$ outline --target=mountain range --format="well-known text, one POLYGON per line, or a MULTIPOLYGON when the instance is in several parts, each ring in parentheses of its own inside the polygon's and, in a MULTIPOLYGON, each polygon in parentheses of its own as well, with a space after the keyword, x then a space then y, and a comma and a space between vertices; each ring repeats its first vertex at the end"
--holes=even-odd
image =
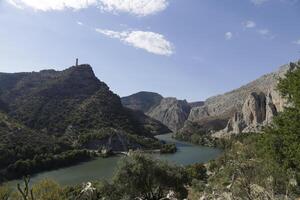
POLYGON ((193 107, 200 106, 204 104, 204 102, 195 102, 189 103, 185 100, 179 100, 175 98, 170 98, 172 97, 165 98, 161 95, 157 93, 152 92, 148 92, 142 91, 144 92, 139 92, 135 94, 122 98, 122 104, 126 107, 136 110, 140 110, 150 117, 155 119, 161 122, 167 126, 171 131, 175 132, 182 128, 189 115, 191 110, 193 107))
POLYGON ((280 67, 277 71, 265 75, 239 88, 226 93, 209 98, 203 102, 188 103, 186 100, 178 100, 175 98, 164 98, 159 94, 155 93, 145 92, 134 94, 128 97, 123 97, 122 100, 123 105, 130 108, 139 109, 139 105, 147 105, 142 111, 149 116, 160 121, 167 126, 174 132, 184 135, 192 135, 193 133, 206 134, 211 134, 215 137, 224 137, 232 134, 236 134, 244 132, 251 132, 260 131, 263 126, 270 123, 274 115, 283 110, 286 102, 280 96, 276 89, 278 79, 283 77, 286 72, 300 66, 300 61, 290 63, 280 67))

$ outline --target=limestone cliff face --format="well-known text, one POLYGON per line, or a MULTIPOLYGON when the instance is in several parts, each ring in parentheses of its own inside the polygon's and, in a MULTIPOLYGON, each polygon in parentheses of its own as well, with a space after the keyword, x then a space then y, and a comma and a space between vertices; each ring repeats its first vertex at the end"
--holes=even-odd
POLYGON ((170 129, 175 132, 181 128, 182 128, 189 115, 191 108, 187 101, 185 100, 178 100, 175 98, 165 98, 161 100, 160 104, 152 109, 148 112, 147 111, 147 115, 161 122, 167 126, 170 129))
POLYGON ((241 112, 236 112, 232 118, 228 122, 226 128, 213 134, 214 137, 225 137, 234 134, 249 132, 257 132, 261 130, 262 126, 269 124, 272 120, 273 117, 277 115, 277 108, 272 101, 272 97, 271 93, 267 94, 262 93, 256 93, 254 92, 249 95, 244 104, 242 108, 241 112))
MULTIPOLYGON (((278 71, 265 75, 254 81, 248 84, 230 92, 210 98, 206 100, 204 106, 196 107, 192 108, 188 120, 190 122, 196 122, 208 117, 222 117, 222 119, 227 118, 229 121, 227 125, 223 130, 216 133, 215 135, 217 136, 236 133, 259 131, 262 126, 270 123, 274 115, 283 110, 284 106, 286 103, 280 96, 276 89, 278 79, 283 77, 288 70, 292 70, 297 67, 300 67, 300 61, 284 65, 278 71)), ((191 123, 186 123, 186 126, 191 123)))

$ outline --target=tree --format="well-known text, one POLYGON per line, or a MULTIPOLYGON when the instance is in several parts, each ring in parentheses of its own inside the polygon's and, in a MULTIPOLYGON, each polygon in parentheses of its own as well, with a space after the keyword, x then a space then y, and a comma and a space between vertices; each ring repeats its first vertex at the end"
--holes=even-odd
POLYGON ((270 170, 274 177, 278 188, 283 191, 290 187, 286 184, 295 178, 298 183, 300 179, 300 68, 296 66, 296 68, 286 73, 286 77, 279 80, 278 89, 282 97, 283 97, 287 100, 288 106, 279 115, 274 118, 271 126, 266 128, 265 133, 261 138, 258 149, 261 149, 260 156, 266 160, 266 169, 270 170), (293 173, 293 176, 289 175, 293 173))
POLYGON ((174 191, 180 200, 187 196, 187 191, 184 185, 188 184, 188 177, 183 167, 172 166, 162 161, 156 160, 149 156, 138 153, 134 153, 134 154, 128 157, 123 158, 119 165, 118 170, 113 178, 113 182, 120 191, 126 196, 130 199, 138 198, 145 200, 158 200, 166 196, 169 191, 174 191))

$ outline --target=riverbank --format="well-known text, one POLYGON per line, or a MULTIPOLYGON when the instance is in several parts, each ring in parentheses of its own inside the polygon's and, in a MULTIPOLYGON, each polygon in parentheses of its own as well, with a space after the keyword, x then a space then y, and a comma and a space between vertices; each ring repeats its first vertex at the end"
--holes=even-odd
MULTIPOLYGON (((36 174, 37 175, 32 176, 31 181, 32 184, 36 183, 41 180, 49 178, 54 180, 63 185, 70 185, 79 184, 83 182, 98 180, 110 180, 115 170, 116 170, 117 164, 122 156, 117 154, 116 156, 105 158, 98 157, 93 160, 69 167, 49 171, 36 174)), ((177 148, 177 152, 174 154, 161 154, 157 153, 151 154, 155 157, 169 162, 174 164, 186 166, 191 164, 200 163, 205 163, 216 158, 221 155, 222 149, 199 146, 186 142, 179 141, 173 138, 172 139, 172 134, 167 134, 165 135, 160 135, 156 136, 156 138, 167 143, 174 143, 177 148)), ((13 186, 22 181, 18 180, 15 180, 6 183, 11 186, 13 186)))

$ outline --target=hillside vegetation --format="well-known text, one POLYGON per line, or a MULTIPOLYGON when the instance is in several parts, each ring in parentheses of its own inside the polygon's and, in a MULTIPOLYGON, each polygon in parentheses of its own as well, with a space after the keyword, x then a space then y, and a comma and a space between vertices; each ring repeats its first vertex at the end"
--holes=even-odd
MULTIPOLYGON (((62 71, 46 70, 39 72, 6 74, 0 72, 0 165, 1 181, 18 177, 43 170, 69 165, 92 158, 94 155, 82 150, 89 148, 80 139, 87 135, 96 135, 92 137, 84 137, 93 139, 101 132, 105 132, 97 147, 125 151, 131 148, 160 148, 160 144, 154 135, 169 132, 168 128, 157 121, 137 111, 131 110, 122 106, 120 98, 110 90, 108 86, 94 75, 92 68, 88 65, 81 65, 72 67, 62 71), (118 133, 117 143, 112 144, 108 141, 118 133)), ((88 143, 93 141, 84 141, 88 143)))

